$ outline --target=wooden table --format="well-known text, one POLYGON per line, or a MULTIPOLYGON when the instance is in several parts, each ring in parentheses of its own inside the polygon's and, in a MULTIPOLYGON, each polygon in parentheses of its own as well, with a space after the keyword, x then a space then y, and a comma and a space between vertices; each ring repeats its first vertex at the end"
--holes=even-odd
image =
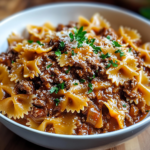
MULTIPOLYGON (((47 150, 47 149, 33 144, 21 138, 10 131, 4 126, 0 123, 0 150, 43 150, 47 150)), ((0 0, 0 20, 1 20, 10 15, 17 12, 30 7, 47 3, 54 2, 71 1, 69 0, 0 0)), ((118 146, 114 147, 108 150, 150 150, 150 127, 148 128, 138 136, 118 146)), ((99 2, 103 2, 107 3, 121 6, 121 3, 117 0, 83 0, 86 1, 99 2)), ((101 150, 98 148, 94 149, 91 150, 101 150)), ((136 9, 134 6, 134 11, 136 11, 136 9)), ((75 1, 79 1, 81 0, 77 0, 75 1)))

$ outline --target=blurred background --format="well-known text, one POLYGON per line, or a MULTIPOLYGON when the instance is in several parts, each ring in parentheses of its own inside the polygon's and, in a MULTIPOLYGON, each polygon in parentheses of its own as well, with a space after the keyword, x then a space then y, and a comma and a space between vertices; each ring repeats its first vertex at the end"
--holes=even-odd
POLYGON ((45 4, 55 3, 64 2, 94 2, 110 4, 124 8, 128 9, 140 14, 141 15, 150 20, 150 0, 0 0, 0 20, 1 20, 13 14, 22 10, 36 6, 42 5, 45 4))

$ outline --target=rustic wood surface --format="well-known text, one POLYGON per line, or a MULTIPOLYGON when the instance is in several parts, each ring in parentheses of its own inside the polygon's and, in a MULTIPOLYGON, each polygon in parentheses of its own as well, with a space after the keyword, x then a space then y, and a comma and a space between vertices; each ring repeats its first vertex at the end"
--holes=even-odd
MULTIPOLYGON (((34 144, 31 143, 23 139, 16 135, 5 127, 5 126, 0 123, 0 150, 44 150, 48 150, 45 148, 43 148, 34 144)), ((1 20, 15 13, 27 8, 48 3, 61 2, 65 0, 0 0, 0 20, 1 20)), ((139 135, 132 139, 118 146, 114 147, 108 150, 150 150, 150 141, 149 143, 150 135, 150 127, 143 132, 139 135)), ((103 2, 120 6, 123 6, 128 8, 132 8, 132 10, 137 11, 137 8, 140 6, 136 7, 124 5, 118 0, 85 0, 83 1, 99 2, 103 2)), ((94 149, 92 150, 101 150, 98 148, 94 149)), ((68 1, 72 1, 70 0, 66 0, 66 2, 68 1)), ((81 1, 79 0, 73 0, 76 1, 81 1)))

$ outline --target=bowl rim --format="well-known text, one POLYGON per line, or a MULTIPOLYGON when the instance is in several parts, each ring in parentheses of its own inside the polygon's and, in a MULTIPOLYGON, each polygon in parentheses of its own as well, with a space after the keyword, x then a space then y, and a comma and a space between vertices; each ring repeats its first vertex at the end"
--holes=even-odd
MULTIPOLYGON (((59 7, 65 7, 72 6, 76 7, 78 6, 91 7, 100 8, 102 7, 106 9, 110 9, 110 10, 125 14, 126 15, 133 17, 147 24, 150 24, 149 20, 129 10, 116 6, 108 4, 101 3, 87 2, 63 2, 59 3, 55 3, 43 5, 38 6, 30 8, 14 14, 4 19, 0 22, 0 29, 2 25, 8 22, 16 17, 20 16, 26 13, 29 13, 33 11, 41 10, 46 8, 59 7)), ((119 135, 124 134, 128 132, 133 132, 133 130, 137 129, 148 123, 150 124, 150 117, 147 117, 141 121, 135 124, 120 130, 110 132, 106 133, 97 134, 91 135, 64 135, 60 134, 50 133, 45 132, 34 129, 31 128, 18 123, 8 118, 2 114, 0 112, 0 119, 3 119, 11 124, 12 124, 23 129, 39 134, 41 134, 47 136, 52 136, 57 138, 72 139, 91 139, 103 138, 112 137, 115 135, 119 135)))

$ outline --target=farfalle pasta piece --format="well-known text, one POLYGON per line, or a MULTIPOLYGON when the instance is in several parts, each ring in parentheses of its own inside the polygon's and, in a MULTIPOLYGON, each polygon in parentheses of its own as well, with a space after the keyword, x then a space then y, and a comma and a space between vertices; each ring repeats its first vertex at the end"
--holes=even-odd
POLYGON ((142 45, 142 49, 147 50, 149 50, 150 52, 150 42, 148 42, 142 45))
POLYGON ((149 67, 150 67, 150 51, 144 50, 140 50, 139 57, 143 60, 144 66, 149 67))
POLYGON ((10 95, 11 95, 15 93, 14 88, 15 84, 14 83, 10 81, 9 74, 7 67, 1 64, 0 65, 0 97, 1 99, 4 98, 5 94, 6 93, 10 95))
POLYGON ((38 54, 39 54, 51 51, 53 47, 45 47, 44 45, 42 42, 43 45, 39 45, 38 43, 34 42, 31 44, 30 44, 26 42, 22 43, 18 43, 14 48, 15 51, 20 52, 24 51, 35 52, 38 54))
POLYGON ((96 128, 102 128, 103 127, 102 112, 102 108, 101 111, 98 111, 95 107, 91 106, 90 106, 88 110, 86 122, 90 123, 91 124, 96 128))
POLYGON ((70 58, 69 54, 62 54, 60 58, 58 56, 57 59, 58 63, 60 66, 61 67, 68 66, 71 58, 70 58))
POLYGON ((120 84, 122 85, 124 82, 129 80, 133 78, 133 77, 138 75, 139 74, 135 71, 138 69, 137 66, 138 65, 135 59, 132 59, 132 57, 128 57, 130 58, 126 58, 124 61, 120 62, 118 66, 117 67, 113 67, 109 68, 106 72, 107 75, 108 73, 108 79, 111 79, 113 83, 114 83, 118 86, 120 84))
POLYGON ((22 42, 23 41, 23 37, 20 37, 22 36, 15 34, 13 31, 9 36, 7 40, 8 40, 9 45, 13 44, 14 42, 17 43, 22 42))
POLYGON ((150 96, 150 79, 147 75, 143 70, 143 69, 142 67, 139 73, 139 77, 138 75, 136 78, 138 82, 138 84, 135 90, 133 91, 137 91, 141 94, 145 101, 148 106, 150 106, 150 98, 149 100, 150 96))
POLYGON ((110 116, 116 119, 118 123, 118 124, 121 129, 124 128, 125 113, 125 112, 129 112, 126 110, 122 110, 118 109, 117 105, 117 101, 113 99, 111 99, 106 102, 104 102, 104 103, 108 109, 109 111, 110 116))
POLYGON ((79 85, 71 87, 72 88, 68 91, 62 90, 59 91, 58 95, 64 95, 64 96, 61 100, 60 105, 62 113, 65 109, 68 112, 72 111, 70 112, 74 113, 75 111, 79 113, 81 111, 79 110, 84 110, 84 107, 88 105, 87 103, 89 100, 85 94, 84 94, 87 90, 88 89, 81 84, 79 84, 79 85))
POLYGON ((141 36, 140 35, 137 31, 138 30, 131 29, 126 27, 122 27, 122 25, 119 29, 119 32, 120 34, 126 42, 130 44, 135 50, 138 50, 138 47, 133 43, 135 42, 139 40, 140 40, 141 36))
POLYGON ((79 24, 80 26, 84 26, 84 30, 89 31, 87 32, 95 31, 96 33, 100 31, 99 30, 105 27, 108 28, 110 27, 110 24, 101 16, 97 13, 96 14, 95 13, 89 22, 86 18, 80 16, 79 19, 79 24))
POLYGON ((43 26, 43 27, 49 29, 47 30, 55 31, 57 29, 49 22, 45 22, 43 26))
POLYGON ((24 51, 26 52, 21 52, 20 56, 19 54, 19 59, 14 63, 11 65, 13 66, 11 72, 12 73, 8 76, 11 78, 11 81, 15 81, 15 82, 23 80, 25 78, 30 77, 31 79, 35 76, 37 77, 41 72, 38 67, 38 66, 40 63, 40 56, 36 55, 34 54, 36 53, 32 52, 24 51))
POLYGON ((45 32, 48 32, 49 30, 46 26, 46 28, 42 26, 28 25, 27 28, 27 30, 30 34, 39 39, 42 39, 44 36, 45 32))
POLYGON ((24 68, 23 64, 21 64, 16 62, 12 64, 11 74, 9 76, 11 81, 14 81, 16 84, 18 81, 22 81, 24 79, 23 74, 23 68, 24 68))
MULTIPOLYGON (((28 125, 32 128, 42 131, 46 131, 48 126, 52 126, 54 128, 54 132, 57 134, 61 134, 72 135, 74 133, 74 129, 76 129, 76 119, 77 119, 75 115, 76 114, 65 113, 67 114, 63 114, 57 118, 45 118, 43 122, 39 124, 35 123, 32 119, 27 119, 30 121, 26 124, 28 125)), ((48 130, 47 132, 49 132, 48 130)))
POLYGON ((30 109, 32 105, 32 100, 34 97, 34 95, 22 94, 18 94, 20 95, 14 95, 10 97, 0 100, 0 111, 2 111, 2 115, 3 114, 5 115, 6 113, 8 117, 11 118, 13 117, 15 119, 19 118, 23 118, 25 114, 28 114, 28 112, 30 109))

